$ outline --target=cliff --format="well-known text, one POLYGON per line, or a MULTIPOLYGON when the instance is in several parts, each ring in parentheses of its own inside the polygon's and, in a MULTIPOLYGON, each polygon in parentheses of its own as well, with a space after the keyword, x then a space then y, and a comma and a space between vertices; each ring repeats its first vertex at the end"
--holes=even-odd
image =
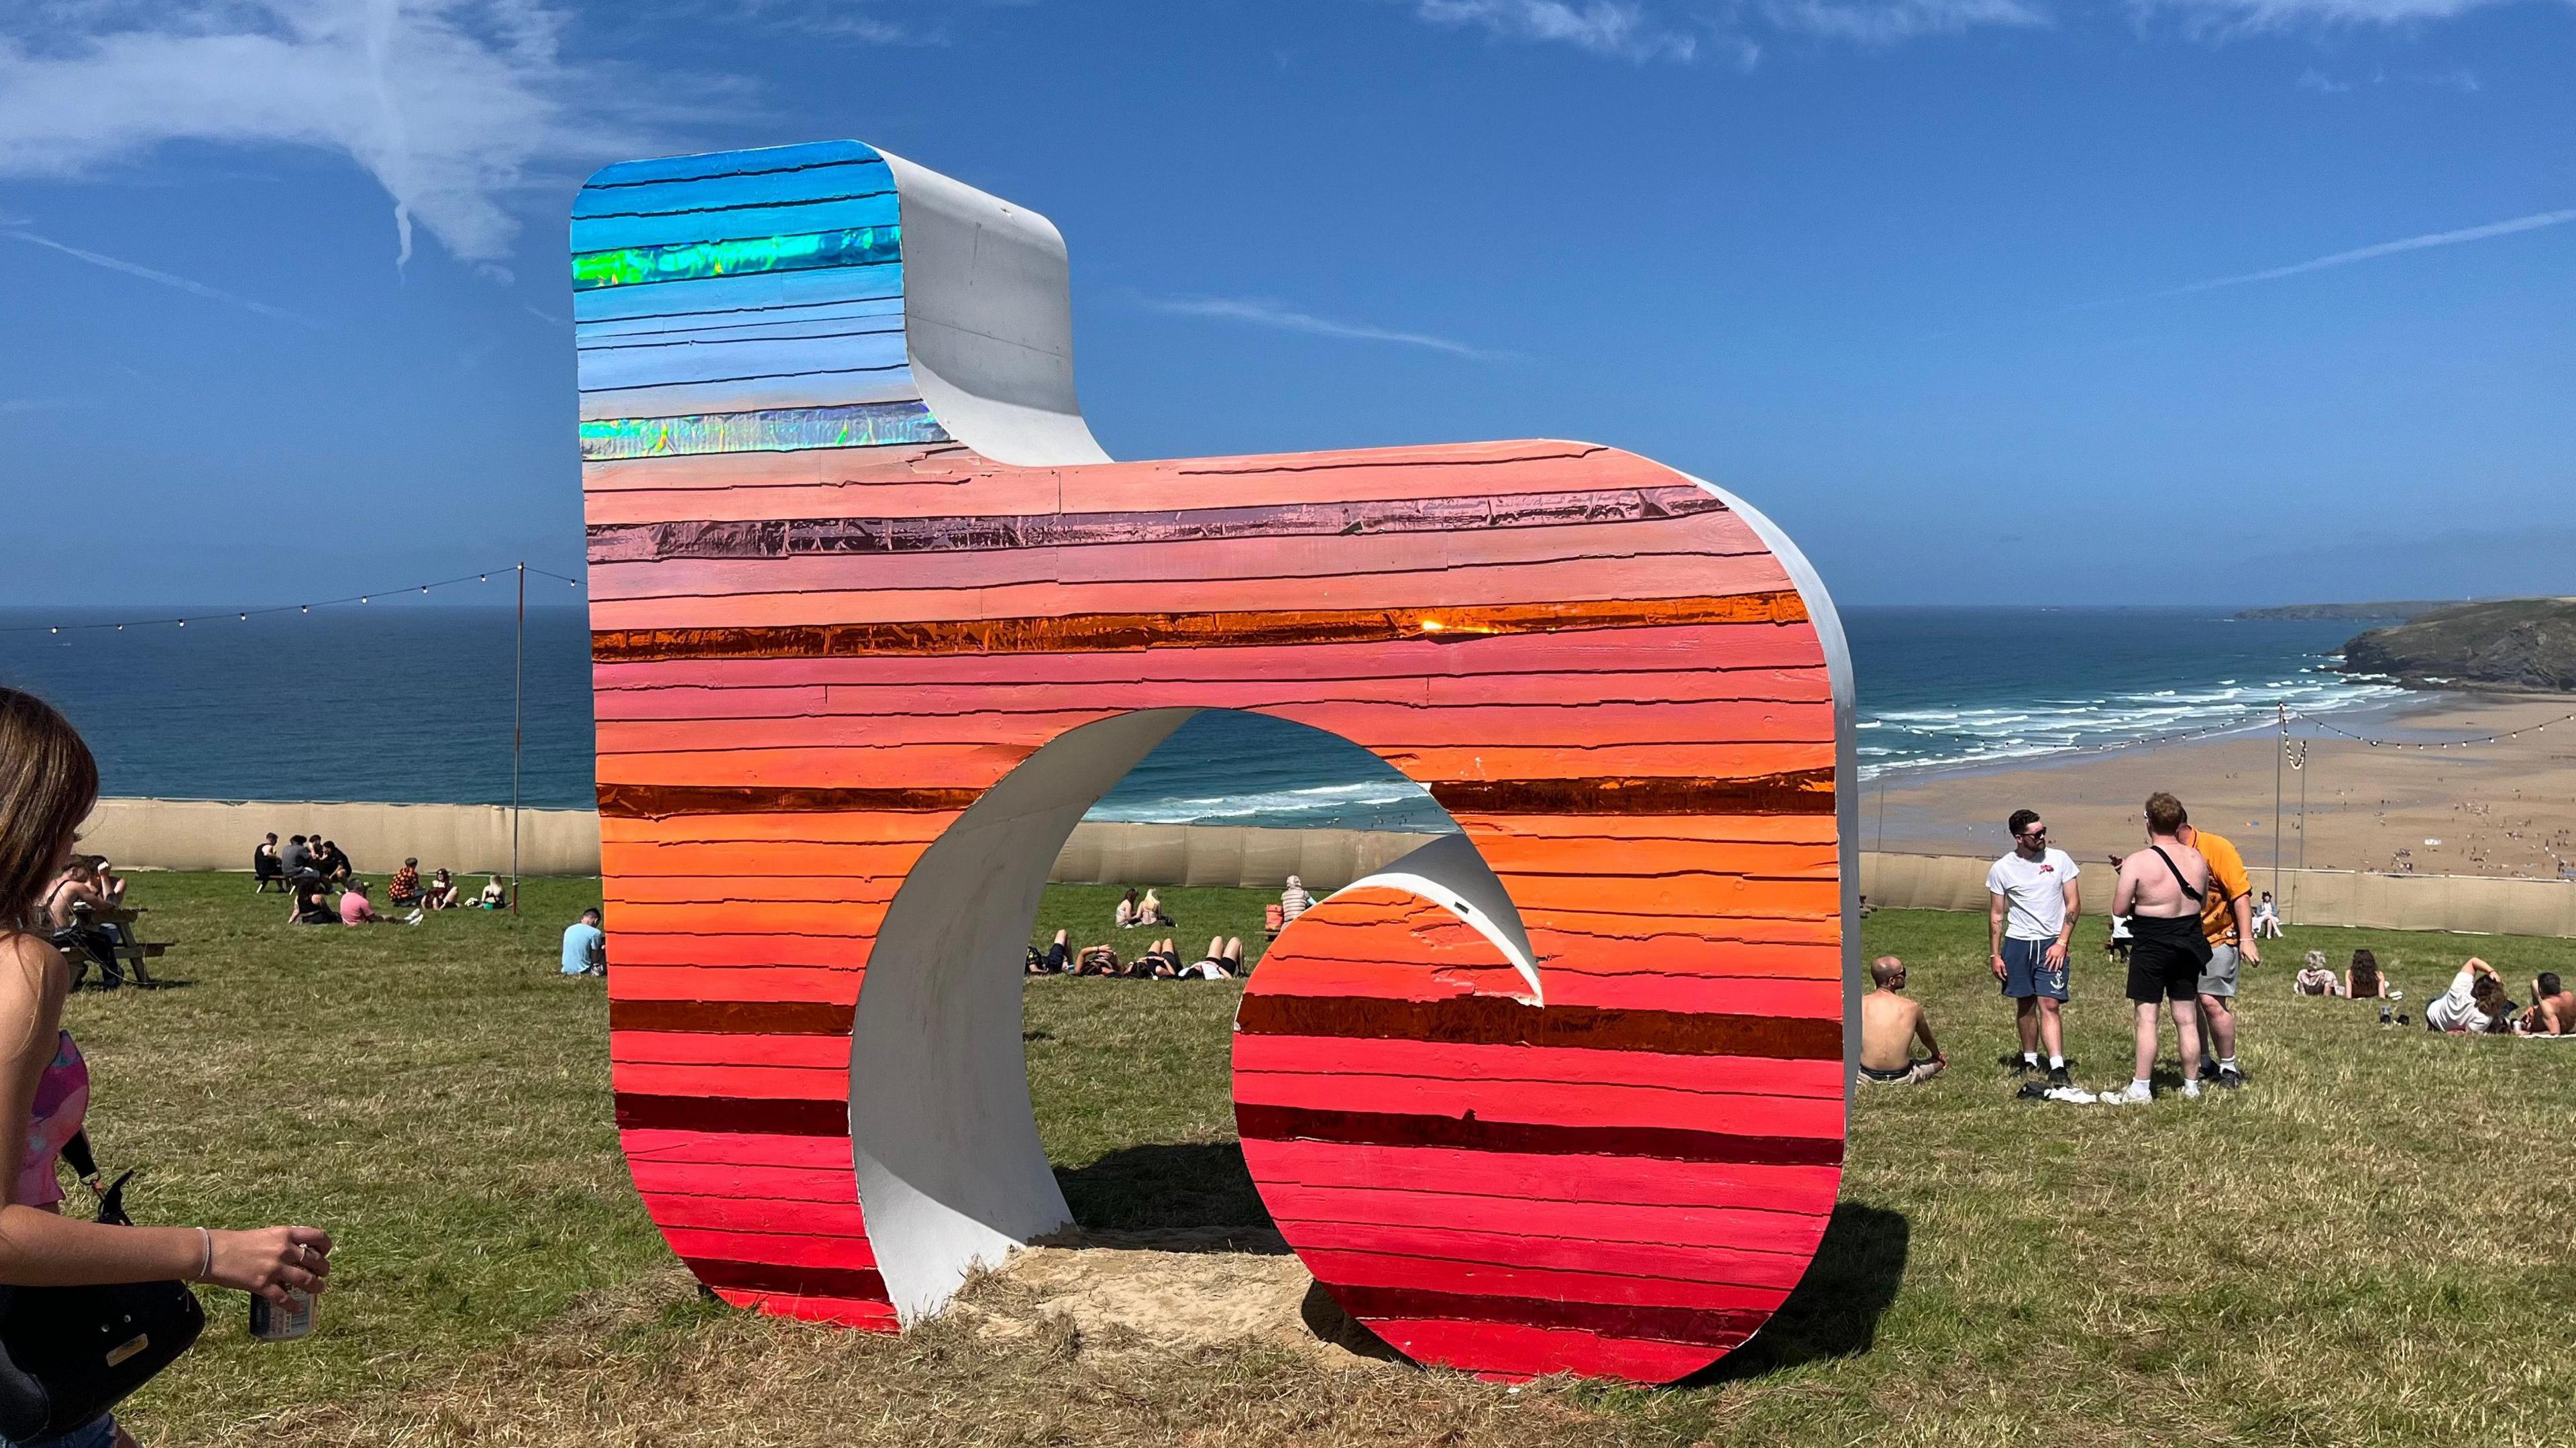
POLYGON ((2576 692, 2576 599, 2520 599, 2468 604, 2440 609, 2398 625, 2365 632, 2345 644, 2345 671, 2391 675, 2410 687, 2473 685, 2555 692, 2576 692))
POLYGON ((2280 620, 2373 622, 2386 620, 2407 621, 2437 610, 2458 606, 2459 601, 2388 601, 2382 602, 2308 604, 2249 608, 2232 615, 2235 620, 2280 620))

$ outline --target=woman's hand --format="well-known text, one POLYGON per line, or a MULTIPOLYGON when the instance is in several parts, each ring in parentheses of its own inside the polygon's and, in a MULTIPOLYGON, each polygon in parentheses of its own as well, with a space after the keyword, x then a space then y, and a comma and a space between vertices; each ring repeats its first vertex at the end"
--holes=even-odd
POLYGON ((246 1231, 213 1231, 212 1264, 203 1280, 248 1292, 283 1306, 289 1288, 318 1294, 325 1290, 332 1239, 325 1231, 294 1225, 246 1231))

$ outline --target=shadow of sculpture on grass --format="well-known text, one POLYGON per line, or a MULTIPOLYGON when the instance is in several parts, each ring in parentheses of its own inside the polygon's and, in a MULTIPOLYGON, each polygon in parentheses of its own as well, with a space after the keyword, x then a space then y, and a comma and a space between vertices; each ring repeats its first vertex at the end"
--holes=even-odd
POLYGON ((1837 1204, 1813 1260, 1799 1284, 1759 1333, 1750 1341, 1704 1371, 1684 1380, 1681 1386, 1700 1386, 1759 1377, 1819 1360, 1857 1356, 1873 1347, 1877 1323, 1896 1298, 1908 1258, 1911 1224, 1902 1213, 1847 1201, 1837 1204))
POLYGON ((1084 1166, 1054 1169, 1081 1239, 1096 1242, 1117 1236, 1123 1245, 1179 1251, 1245 1251, 1270 1255, 1288 1251, 1250 1177, 1239 1142, 1144 1144, 1117 1149, 1084 1166))

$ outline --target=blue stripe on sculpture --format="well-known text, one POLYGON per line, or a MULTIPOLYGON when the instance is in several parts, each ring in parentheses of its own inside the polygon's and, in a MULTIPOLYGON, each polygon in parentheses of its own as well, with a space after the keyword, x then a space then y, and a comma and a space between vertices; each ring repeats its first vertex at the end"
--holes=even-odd
POLYGON ((821 167, 851 167, 881 161, 878 152, 862 143, 844 140, 624 162, 611 165, 594 174, 584 186, 585 193, 649 182, 706 179, 739 174, 775 174, 821 167))
POLYGON ((833 373, 884 371, 906 365, 906 338, 900 324, 891 328, 808 339, 751 339, 740 342, 586 348, 579 353, 579 387, 585 392, 644 387, 752 381, 833 373))
POLYGON ((575 219, 571 224, 571 244, 576 254, 592 254, 627 248, 654 247, 713 240, 744 240, 881 228, 891 232, 900 219, 898 201, 891 188, 849 199, 831 199, 721 211, 690 211, 658 216, 575 219))
POLYGON ((791 205, 895 191, 890 168, 875 164, 866 166, 839 166, 777 173, 732 175, 698 180, 655 182, 584 192, 575 200, 574 221, 671 214, 716 209, 716 214, 753 207, 791 205))
POLYGON ((743 452, 879 446, 906 443, 939 443, 951 440, 922 402, 911 401, 726 414, 585 421, 580 426, 582 458, 589 462, 743 452))
POLYGON ((685 328, 722 320, 784 319, 806 314, 806 310, 856 301, 901 301, 904 281, 900 261, 858 267, 721 277, 643 287, 610 287, 576 293, 573 313, 578 322, 657 318, 685 328))
POLYGON ((583 320, 576 323, 577 345, 585 348, 659 339, 678 341, 720 341, 820 335, 833 331, 896 328, 903 326, 905 311, 900 297, 880 297, 805 305, 774 311, 723 311, 710 314, 583 320))

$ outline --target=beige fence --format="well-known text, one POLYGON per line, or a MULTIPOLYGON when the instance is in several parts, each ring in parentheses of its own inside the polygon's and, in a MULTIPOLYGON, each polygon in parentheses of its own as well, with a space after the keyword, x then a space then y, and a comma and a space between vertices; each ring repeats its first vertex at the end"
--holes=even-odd
MULTIPOLYGON (((425 804, 225 802, 126 798, 103 800, 84 827, 84 847, 129 867, 189 870, 247 870, 251 848, 265 832, 320 834, 337 841, 365 872, 385 873, 407 856, 466 875, 507 871, 510 858, 510 813, 505 807, 425 804)), ((1335 829, 1307 830, 1087 822, 1077 826, 1053 869, 1054 881, 1276 888, 1291 873, 1317 892, 1339 888, 1431 840, 1429 835, 1335 829)), ((2399 929, 2576 937, 2576 881, 2284 869, 2278 889, 2286 922, 2399 929)), ((1988 907, 1984 858, 1864 852, 1860 888, 1874 906, 1983 912, 1988 907)), ((522 874, 588 876, 600 871, 598 819, 592 810, 521 810, 519 841, 522 874)), ((2256 871, 2258 888, 2271 888, 2271 872, 2256 871)))
MULTIPOLYGON (((2285 923, 2576 938, 2576 881, 2319 870, 2281 870, 2276 887, 2270 870, 2253 871, 2256 889, 2276 889, 2285 923)), ((1990 902, 1983 882, 1991 861, 1983 858, 1879 853, 1862 854, 1861 890, 1872 906, 1985 912, 1990 902)), ((2093 892, 2087 912, 2099 915, 2102 893, 2093 892)))
MULTIPOLYGON (((417 804, 234 802, 124 798, 103 800, 83 827, 84 847, 124 866, 153 869, 247 871, 252 849, 264 834, 318 834, 336 841, 363 872, 384 874, 409 856, 465 875, 508 871, 510 858, 510 811, 498 806, 417 804)), ((1305 830, 1087 822, 1076 827, 1054 869, 1054 880, 1079 882, 1277 887, 1292 873, 1314 891, 1336 889, 1425 843, 1433 836, 1338 829, 1305 830)), ((600 868, 598 817, 594 811, 528 809, 518 819, 522 874, 596 876, 600 868)))

